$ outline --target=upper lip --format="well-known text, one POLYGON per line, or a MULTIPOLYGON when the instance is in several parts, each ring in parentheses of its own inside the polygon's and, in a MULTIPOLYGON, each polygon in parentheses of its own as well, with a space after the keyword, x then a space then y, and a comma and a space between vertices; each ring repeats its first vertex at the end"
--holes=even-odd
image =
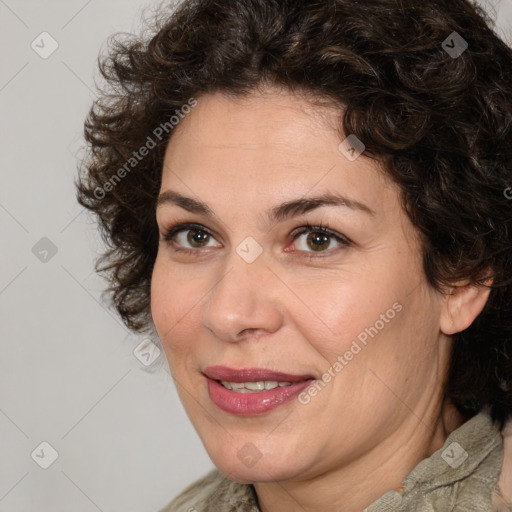
POLYGON ((217 380, 240 383, 245 382, 270 381, 285 382, 298 382, 313 379, 312 375, 305 375, 289 374, 261 368, 244 368, 236 369, 223 366, 211 366, 204 369, 203 373, 210 379, 217 380))

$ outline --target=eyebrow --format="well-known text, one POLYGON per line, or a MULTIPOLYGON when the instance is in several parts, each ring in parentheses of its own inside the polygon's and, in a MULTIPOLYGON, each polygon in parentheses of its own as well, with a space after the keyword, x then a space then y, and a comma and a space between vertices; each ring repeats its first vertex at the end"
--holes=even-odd
MULTIPOLYGON (((267 224, 271 226, 286 219, 301 215, 324 206, 333 206, 344 207, 371 215, 375 215, 374 211, 366 205, 358 201, 351 199, 339 194, 326 193, 313 197, 306 197, 287 201, 268 210, 263 214, 267 224)), ((168 190, 159 195, 157 202, 157 208, 165 204, 174 204, 192 213, 201 214, 207 217, 214 218, 218 218, 211 208, 205 203, 199 200, 182 195, 172 190, 168 190)))

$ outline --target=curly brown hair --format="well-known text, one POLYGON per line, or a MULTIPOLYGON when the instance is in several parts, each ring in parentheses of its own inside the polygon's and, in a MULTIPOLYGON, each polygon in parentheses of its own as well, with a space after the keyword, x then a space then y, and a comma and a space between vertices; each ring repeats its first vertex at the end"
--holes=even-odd
POLYGON ((109 279, 108 294, 127 327, 140 332, 151 327, 150 284, 159 238, 155 215, 165 149, 173 131, 170 119, 182 117, 185 106, 204 94, 220 91, 242 97, 266 82, 340 104, 340 133, 356 135, 366 145, 365 157, 381 160, 389 177, 400 186, 402 206, 422 237, 424 270, 430 284, 437 289, 463 280, 479 286, 492 276, 491 293, 483 311, 469 328, 453 336, 454 344, 446 395, 464 415, 471 417, 486 407, 501 427, 512 412, 512 203, 505 192, 512 184, 512 50, 494 33, 494 23, 480 6, 465 0, 185 0, 176 8, 162 7, 148 35, 113 36, 108 55, 99 57, 99 68, 108 85, 93 105, 85 123, 85 135, 90 150, 82 163, 76 189, 79 202, 98 216, 102 237, 108 246, 95 268, 109 279))

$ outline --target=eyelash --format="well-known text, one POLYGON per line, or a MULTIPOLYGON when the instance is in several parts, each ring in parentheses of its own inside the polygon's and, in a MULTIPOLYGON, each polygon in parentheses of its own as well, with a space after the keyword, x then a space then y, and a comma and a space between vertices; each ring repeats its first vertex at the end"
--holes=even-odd
MULTIPOLYGON (((201 248, 195 249, 187 249, 182 247, 178 248, 172 244, 174 236, 183 231, 193 230, 202 232, 213 238, 215 238, 212 232, 205 227, 199 224, 187 223, 182 224, 177 224, 167 229, 164 234, 163 239, 172 247, 174 251, 187 255, 198 256, 201 248)), ((302 234, 310 232, 322 233, 336 240, 342 246, 338 248, 344 248, 349 247, 352 243, 349 239, 342 235, 321 224, 313 225, 308 223, 298 228, 291 232, 293 242, 302 234)), ((325 251, 297 251, 304 253, 303 256, 308 258, 323 257, 320 255, 331 252, 333 249, 325 251)))

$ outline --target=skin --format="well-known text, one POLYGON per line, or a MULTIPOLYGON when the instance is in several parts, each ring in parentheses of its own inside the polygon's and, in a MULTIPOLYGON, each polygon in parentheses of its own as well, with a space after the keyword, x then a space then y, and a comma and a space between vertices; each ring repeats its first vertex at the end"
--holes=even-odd
POLYGON ((466 328, 483 308, 489 291, 461 283, 443 295, 428 285, 422 270, 421 250, 416 231, 400 205, 399 190, 391 183, 377 161, 362 156, 351 162, 339 150, 340 136, 334 128, 340 112, 332 107, 313 106, 305 96, 274 88, 267 88, 236 100, 221 93, 203 95, 171 137, 164 160, 161 193, 171 190, 208 204, 216 218, 190 212, 168 201, 158 206, 156 214, 161 238, 152 280, 152 315, 183 405, 216 467, 234 481, 254 484, 262 512, 343 510, 360 511, 391 489, 396 489, 419 461, 441 448, 448 434, 465 421, 443 397, 442 388, 446 375, 452 334, 466 328), (263 415, 243 417, 222 412, 210 399, 202 369, 215 364, 238 368, 261 367, 294 374, 310 374, 319 380, 359 334, 372 325, 396 302, 403 307, 306 406, 294 400, 263 415), (324 206, 268 226, 262 213, 283 202, 324 193, 338 193, 367 206, 374 214, 342 206, 324 206), (293 230, 307 224, 322 224, 352 241, 347 247, 330 237, 321 252, 307 239, 314 229, 293 239, 293 230), (199 223, 214 234, 201 245, 191 245, 186 231, 165 242, 166 229, 184 222, 199 223), (253 263, 247 263, 235 250, 250 235, 264 251, 253 263), (252 443, 262 456, 251 468, 244 465, 236 454, 247 443, 252 443), (180 253, 179 248, 194 250, 195 254, 180 253))

